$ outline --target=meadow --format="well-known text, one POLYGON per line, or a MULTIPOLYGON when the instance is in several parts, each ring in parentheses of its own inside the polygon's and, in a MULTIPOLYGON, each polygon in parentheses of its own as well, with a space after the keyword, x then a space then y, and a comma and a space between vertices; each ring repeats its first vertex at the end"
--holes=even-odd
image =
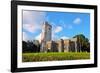
POLYGON ((90 53, 86 52, 60 52, 62 53, 54 52, 51 52, 47 53, 23 53, 22 56, 22 62, 32 62, 45 61, 53 61, 66 60, 77 60, 86 59, 90 59, 90 53))

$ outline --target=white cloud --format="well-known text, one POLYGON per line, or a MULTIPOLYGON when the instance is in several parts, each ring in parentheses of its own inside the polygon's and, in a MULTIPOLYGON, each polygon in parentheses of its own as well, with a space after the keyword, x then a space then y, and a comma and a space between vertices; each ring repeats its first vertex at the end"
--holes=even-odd
POLYGON ((62 27, 68 29, 72 29, 74 27, 70 24, 66 24, 64 21, 60 21, 60 24, 62 24, 62 27))
POLYGON ((54 30, 55 33, 58 33, 62 31, 64 29, 60 26, 57 26, 54 30))
POLYGON ((60 20, 60 24, 65 28, 66 28, 66 25, 64 21, 60 20))
POLYGON ((28 36, 27 36, 26 32, 23 32, 23 41, 27 41, 28 40, 28 36))
POLYGON ((45 20, 46 13, 45 12, 33 11, 23 11, 23 28, 28 31, 34 33, 32 32, 36 32, 36 30, 38 30, 42 28, 42 26, 41 26, 45 20))
POLYGON ((75 24, 80 24, 81 20, 80 18, 76 18, 73 22, 75 24))
POLYGON ((41 34, 43 33, 41 33, 34 38, 40 42, 41 42, 41 34))
POLYGON ((23 27, 24 29, 32 33, 36 32, 35 31, 40 29, 41 27, 38 26, 33 24, 24 24, 23 27))
POLYGON ((61 39, 69 39, 69 37, 63 36, 62 35, 61 39))

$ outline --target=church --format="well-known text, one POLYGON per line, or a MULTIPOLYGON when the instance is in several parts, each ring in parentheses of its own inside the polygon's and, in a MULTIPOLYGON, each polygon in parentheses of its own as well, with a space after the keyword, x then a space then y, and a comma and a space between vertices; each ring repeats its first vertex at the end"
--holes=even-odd
POLYGON ((41 42, 40 52, 80 52, 80 47, 78 47, 78 43, 77 38, 67 39, 61 39, 54 41, 52 39, 52 26, 47 22, 45 22, 42 27, 42 34, 41 39, 42 37, 41 42))

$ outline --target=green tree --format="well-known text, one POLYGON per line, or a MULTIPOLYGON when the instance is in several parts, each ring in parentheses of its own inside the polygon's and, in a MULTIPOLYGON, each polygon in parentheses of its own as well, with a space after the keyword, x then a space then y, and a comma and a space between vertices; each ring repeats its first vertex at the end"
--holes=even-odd
POLYGON ((80 34, 76 35, 72 38, 77 38, 77 42, 79 47, 79 51, 83 51, 81 52, 85 51, 90 52, 90 43, 88 39, 89 38, 86 38, 83 34, 80 34))
POLYGON ((26 41, 22 41, 22 45, 23 51, 22 49, 23 53, 34 52, 39 52, 40 50, 40 45, 38 40, 28 41, 30 40, 26 41))
POLYGON ((33 40, 33 42, 38 48, 40 44, 38 40, 33 40))

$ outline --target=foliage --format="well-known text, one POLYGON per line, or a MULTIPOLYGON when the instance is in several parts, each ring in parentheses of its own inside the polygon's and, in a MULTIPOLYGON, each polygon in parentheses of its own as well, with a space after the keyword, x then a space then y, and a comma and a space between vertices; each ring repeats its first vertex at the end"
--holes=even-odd
POLYGON ((77 38, 78 42, 77 42, 80 49, 80 51, 85 51, 90 52, 90 43, 88 39, 89 38, 86 38, 83 34, 79 34, 73 37, 76 38, 77 38))
POLYGON ((40 45, 38 41, 36 40, 32 40, 34 41, 29 41, 25 42, 27 41, 22 41, 23 46, 22 44, 23 53, 27 53, 31 52, 29 53, 34 52, 39 52, 40 48, 40 45))
POLYGON ((86 59, 90 59, 90 53, 86 52, 66 52, 68 53, 63 52, 59 53, 55 52, 51 52, 49 53, 23 53, 22 57, 22 61, 25 62, 31 62, 44 61, 53 61, 66 60, 75 60, 86 59))

